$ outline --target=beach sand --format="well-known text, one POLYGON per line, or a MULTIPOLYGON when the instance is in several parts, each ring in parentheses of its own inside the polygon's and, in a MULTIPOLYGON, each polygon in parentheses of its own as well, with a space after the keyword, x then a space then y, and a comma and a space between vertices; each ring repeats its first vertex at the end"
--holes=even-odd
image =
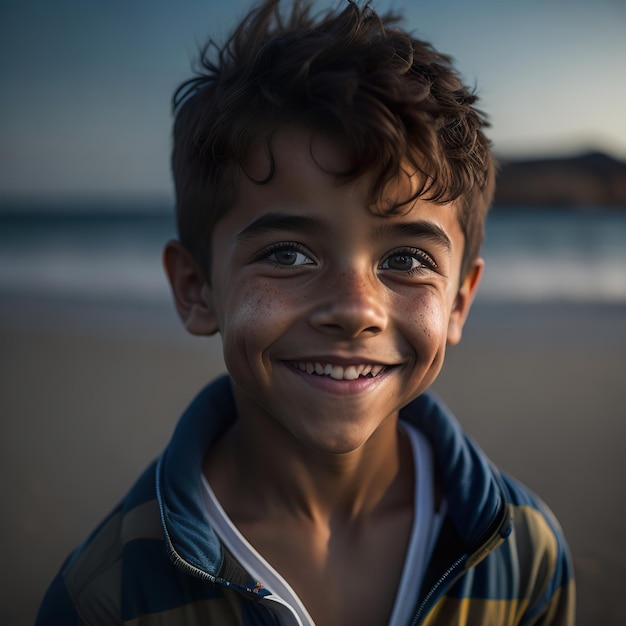
MULTIPOLYGON (((4 541, 0 607, 0 624, 31 625, 43 592, 67 555, 117 502, 145 466, 165 446, 175 422, 195 393, 223 369, 218 341, 187 337, 171 313, 145 317, 141 311, 45 307, 11 303, 0 316, 2 391, 0 395, 3 514, 0 522, 4 541)), ((626 514, 626 495, 622 480, 626 474, 624 389, 626 385, 623 362, 626 355, 626 308, 599 306, 476 305, 462 344, 449 351, 446 364, 435 388, 499 467, 515 475, 546 499, 559 518, 573 550, 578 580, 580 626, 626 624, 626 606, 620 596, 626 589, 626 539, 621 531, 626 514)))

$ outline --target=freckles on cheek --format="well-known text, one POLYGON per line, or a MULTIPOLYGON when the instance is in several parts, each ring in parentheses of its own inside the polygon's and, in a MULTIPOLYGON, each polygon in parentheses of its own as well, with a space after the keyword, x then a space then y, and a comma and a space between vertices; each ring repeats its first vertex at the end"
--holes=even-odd
POLYGON ((259 343, 260 339, 258 319, 263 307, 263 299, 259 293, 249 291, 244 293, 233 294, 224 307, 222 334, 223 353, 226 366, 231 376, 241 384, 250 376, 249 365, 255 361, 253 347, 259 343))
POLYGON ((258 337, 267 335, 268 330, 276 326, 281 317, 288 308, 287 303, 282 302, 275 290, 261 286, 246 291, 234 297, 226 308, 226 316, 225 325, 227 330, 226 335, 239 341, 246 340, 253 340, 258 337))
POLYGON ((428 298, 420 298, 412 303, 410 320, 412 324, 414 333, 421 336, 430 341, 437 341, 441 336, 445 329, 445 320, 441 307, 438 306, 428 298))

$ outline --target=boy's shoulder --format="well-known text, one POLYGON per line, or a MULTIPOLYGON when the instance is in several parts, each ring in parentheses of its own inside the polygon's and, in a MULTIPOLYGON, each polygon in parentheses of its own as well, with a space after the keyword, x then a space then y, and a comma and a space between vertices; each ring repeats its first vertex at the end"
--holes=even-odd
POLYGON ((67 559, 53 582, 41 607, 37 623, 46 624, 49 615, 54 614, 59 621, 61 615, 68 616, 75 614, 88 624, 110 623, 105 620, 120 620, 122 613, 120 589, 126 563, 129 557, 127 547, 135 541, 141 541, 147 546, 154 542, 162 543, 162 532, 154 486, 155 463, 152 463, 143 473, 126 496, 86 539, 67 559))
POLYGON ((184 608, 189 603, 201 604, 201 610, 192 612, 209 620, 197 623, 241 624, 241 603, 235 590, 229 590, 227 585, 213 585, 220 571, 228 571, 232 579, 253 593, 247 574, 221 548, 216 539, 203 534, 202 525, 206 523, 201 510, 201 499, 198 492, 200 473, 195 480, 188 480, 188 468, 194 466, 193 455, 201 456, 205 448, 197 428, 207 425, 207 420, 198 420, 198 414, 210 405, 217 411, 230 403, 230 386, 225 378, 210 385, 194 400, 178 424, 173 437, 163 453, 147 467, 122 500, 63 564, 44 597, 36 622, 37 626, 70 623, 106 624, 126 622, 144 614, 167 615, 172 623, 195 624, 184 608), (193 561, 197 571, 183 557, 193 561), (197 491, 188 489, 193 484, 197 491))
POLYGON ((456 567, 464 573, 440 600, 439 610, 450 617, 468 611, 476 623, 518 623, 527 615, 552 615, 552 620, 538 623, 572 624, 574 614, 574 587, 573 566, 568 546, 559 524, 549 507, 528 487, 498 469, 460 425, 444 404, 434 394, 424 394, 403 411, 403 417, 425 433, 433 447, 447 507, 447 516, 430 564, 424 586, 434 585, 455 561, 455 555, 463 562, 456 567), (510 622, 502 617, 504 613, 509 614, 510 622))
POLYGON ((193 576, 173 563, 172 552, 164 526, 158 496, 157 469, 159 461, 154 461, 144 472, 121 502, 68 558, 50 586, 40 608, 36 624, 40 626, 70 623, 108 626, 113 623, 126 623, 144 615, 153 614, 157 624, 162 617, 169 623, 239 625, 241 612, 235 591, 213 586, 193 576), (192 602, 202 610, 189 612, 185 607, 192 602))

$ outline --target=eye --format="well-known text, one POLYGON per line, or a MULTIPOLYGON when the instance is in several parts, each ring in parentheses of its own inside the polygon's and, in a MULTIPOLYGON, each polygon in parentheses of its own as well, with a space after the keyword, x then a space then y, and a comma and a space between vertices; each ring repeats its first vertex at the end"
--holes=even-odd
POLYGON ((379 268, 398 272, 411 273, 427 270, 435 270, 437 266, 434 260, 428 254, 421 250, 412 248, 394 251, 385 258, 380 265, 379 268))
POLYGON ((306 253, 302 251, 300 245, 293 243, 280 243, 272 246, 264 250, 260 255, 261 259, 278 266, 283 267, 296 267, 315 263, 306 253))

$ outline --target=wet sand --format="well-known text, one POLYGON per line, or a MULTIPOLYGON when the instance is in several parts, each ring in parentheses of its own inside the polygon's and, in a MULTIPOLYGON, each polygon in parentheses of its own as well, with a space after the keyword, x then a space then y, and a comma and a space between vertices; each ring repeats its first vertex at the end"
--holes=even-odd
MULTIPOLYGON (((123 309, 37 307, 28 303, 21 308, 10 305, 0 316, 0 363, 2 375, 0 449, 3 514, 0 522, 4 546, 0 624, 31 625, 43 592, 68 553, 116 503, 142 469, 164 446, 179 415, 202 385, 223 370, 218 341, 187 338, 170 313, 151 314, 123 309)), ((477 305, 461 345, 449 351, 446 364, 435 388, 498 465, 518 477, 541 495, 558 515, 574 554, 579 590, 579 625, 617 626, 626 623, 626 608, 619 593, 626 590, 626 539, 622 531, 626 502, 623 478, 626 474, 626 410, 624 406, 626 339, 626 308, 599 306, 504 306, 477 305)))

